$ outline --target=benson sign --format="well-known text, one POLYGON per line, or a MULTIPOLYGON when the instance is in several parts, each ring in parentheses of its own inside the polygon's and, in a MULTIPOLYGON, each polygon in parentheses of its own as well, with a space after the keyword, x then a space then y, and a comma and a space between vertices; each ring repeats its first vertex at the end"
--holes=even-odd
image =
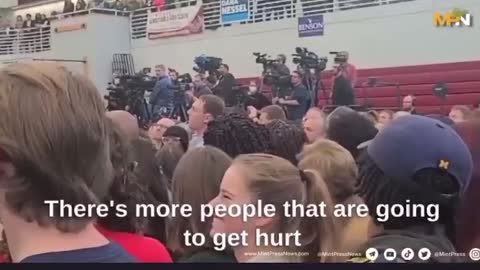
POLYGON ((298 30, 299 36, 300 38, 305 37, 318 36, 322 36, 324 33, 324 24, 323 15, 315 15, 311 16, 301 17, 298 20, 298 30))

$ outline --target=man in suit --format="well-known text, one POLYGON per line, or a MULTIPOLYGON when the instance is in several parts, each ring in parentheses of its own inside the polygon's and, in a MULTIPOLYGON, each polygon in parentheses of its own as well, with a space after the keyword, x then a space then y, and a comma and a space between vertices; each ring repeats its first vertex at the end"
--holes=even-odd
POLYGON ((229 66, 226 64, 221 64, 218 71, 220 75, 216 85, 212 90, 214 94, 224 99, 226 107, 230 107, 235 105, 235 94, 233 90, 235 83, 235 78, 229 71, 229 66))

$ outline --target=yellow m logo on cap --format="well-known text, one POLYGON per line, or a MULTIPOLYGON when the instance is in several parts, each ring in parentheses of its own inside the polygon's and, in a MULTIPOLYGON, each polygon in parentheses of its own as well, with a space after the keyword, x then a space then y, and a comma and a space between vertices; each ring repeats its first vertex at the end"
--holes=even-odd
POLYGON ((443 169, 448 170, 449 166, 450 162, 449 164, 449 161, 444 160, 440 160, 438 167, 443 169))

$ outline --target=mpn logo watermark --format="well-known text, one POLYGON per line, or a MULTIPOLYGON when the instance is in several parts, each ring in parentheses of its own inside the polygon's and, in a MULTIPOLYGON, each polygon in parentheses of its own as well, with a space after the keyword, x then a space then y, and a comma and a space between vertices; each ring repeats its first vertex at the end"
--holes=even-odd
POLYGON ((434 26, 439 27, 462 27, 464 26, 469 27, 473 26, 473 16, 465 11, 459 10, 455 10, 451 11, 444 14, 437 12, 434 14, 434 26))

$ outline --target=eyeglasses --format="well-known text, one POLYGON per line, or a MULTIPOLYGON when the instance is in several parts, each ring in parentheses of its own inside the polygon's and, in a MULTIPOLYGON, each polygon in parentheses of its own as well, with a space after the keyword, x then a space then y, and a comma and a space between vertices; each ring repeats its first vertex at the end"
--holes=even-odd
POLYGON ((181 141, 182 140, 178 137, 163 137, 162 140, 164 144, 175 143, 177 143, 181 141))

